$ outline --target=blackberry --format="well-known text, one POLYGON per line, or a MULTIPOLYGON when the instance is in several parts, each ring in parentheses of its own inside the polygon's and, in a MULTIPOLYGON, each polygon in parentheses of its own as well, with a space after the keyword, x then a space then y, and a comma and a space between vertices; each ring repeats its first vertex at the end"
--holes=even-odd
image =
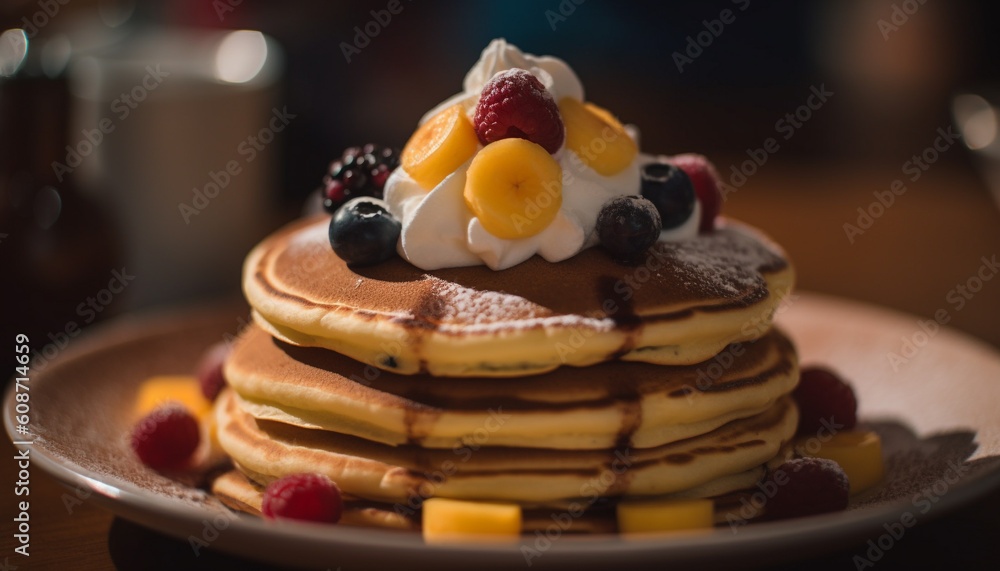
POLYGON ((399 164, 399 150, 370 143, 360 147, 356 146, 348 147, 337 160, 330 163, 327 174, 323 178, 324 185, 321 191, 323 198, 323 206, 326 211, 332 213, 349 200, 356 197, 366 196, 379 199, 383 198, 384 185, 389 175, 399 164))

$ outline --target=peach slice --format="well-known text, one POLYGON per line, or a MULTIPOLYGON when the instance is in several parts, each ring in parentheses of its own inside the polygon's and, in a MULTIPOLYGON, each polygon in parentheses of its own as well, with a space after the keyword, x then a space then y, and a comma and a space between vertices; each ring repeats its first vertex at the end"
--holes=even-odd
POLYGON ((625 130, 623 126, 610 112, 591 103, 584 103, 571 97, 565 97, 559 101, 559 107, 566 130, 565 143, 566 148, 572 151, 587 165, 602 176, 611 176, 625 169, 634 159, 638 152, 638 147, 625 130))
POLYGON ((475 154, 479 144, 478 138, 471 122, 460 105, 455 105, 440 112, 417 129, 406 144, 400 156, 401 166, 420 186, 427 190, 431 190, 475 154))

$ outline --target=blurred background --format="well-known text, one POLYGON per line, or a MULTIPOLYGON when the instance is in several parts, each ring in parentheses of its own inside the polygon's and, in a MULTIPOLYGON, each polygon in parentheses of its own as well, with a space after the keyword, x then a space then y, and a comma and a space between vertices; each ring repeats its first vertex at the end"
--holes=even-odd
POLYGON ((401 148, 425 111, 461 89, 462 78, 492 37, 503 37, 530 53, 559 55, 575 68, 591 99, 641 128, 643 150, 654 153, 700 152, 714 161, 728 187, 723 212, 763 228, 786 247, 798 267, 800 288, 869 301, 929 318, 944 309, 950 325, 1000 347, 1000 280, 990 262, 1000 251, 1000 145, 996 139, 1000 76, 997 2, 981 1, 858 0, 773 2, 738 0, 612 3, 595 0, 465 1, 366 0, 357 2, 216 0, 4 0, 0 11, 0 120, 0 257, 4 339, 26 332, 39 358, 52 358, 83 329, 125 312, 238 297, 241 260, 256 241, 300 213, 305 198, 318 188, 328 165, 345 147, 372 142, 401 148))

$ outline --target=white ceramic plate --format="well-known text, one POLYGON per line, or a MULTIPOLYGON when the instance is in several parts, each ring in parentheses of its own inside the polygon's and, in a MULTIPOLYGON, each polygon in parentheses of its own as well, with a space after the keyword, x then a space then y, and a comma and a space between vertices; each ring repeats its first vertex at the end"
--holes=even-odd
MULTIPOLYGON (((986 493, 1000 482, 1000 355, 989 346, 945 328, 920 327, 917 318, 851 302, 800 292, 783 308, 778 320, 797 343, 804 364, 823 363, 838 370, 853 383, 859 396, 861 420, 882 433, 887 475, 882 485, 853 500, 850 509, 842 513, 642 540, 625 540, 615 535, 527 537, 521 543, 502 546, 426 546, 418 533, 267 521, 231 513, 197 488, 147 470, 133 458, 124 439, 131 424, 131 405, 139 382, 154 374, 187 374, 205 347, 238 330, 241 320, 237 310, 196 311, 121 320, 72 343, 50 363, 31 373, 32 463, 116 514, 186 541, 193 537, 220 550, 281 565, 305 565, 331 569, 384 568, 399 564, 409 569, 526 568, 540 568, 589 569, 696 566, 702 568, 751 561, 758 565, 813 554, 880 537, 886 524, 904 521, 908 512, 918 524, 986 493), (890 359, 893 352, 907 362, 890 359)), ((13 385, 5 398, 4 426, 15 441, 13 385)))

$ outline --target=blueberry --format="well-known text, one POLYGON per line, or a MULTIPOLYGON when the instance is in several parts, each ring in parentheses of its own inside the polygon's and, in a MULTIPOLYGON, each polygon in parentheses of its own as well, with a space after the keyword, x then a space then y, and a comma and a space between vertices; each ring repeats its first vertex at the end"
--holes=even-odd
POLYGON ((390 214, 384 201, 368 197, 358 197, 350 200, 337 210, 331 220, 329 231, 329 239, 334 252, 350 265, 372 265, 386 260, 394 255, 402 224, 390 214))
POLYGON ((680 226, 689 219, 695 207, 696 199, 696 194, 692 181, 684 171, 674 165, 662 163, 653 163, 644 166, 641 171, 641 192, 642 196, 652 202, 660 215, 663 229, 672 229, 680 226))
POLYGON ((643 253, 657 241, 662 227, 660 217, 653 203, 646 199, 638 196, 619 196, 605 203, 598 215, 596 228, 601 243, 616 261, 628 264, 636 263, 643 253))

